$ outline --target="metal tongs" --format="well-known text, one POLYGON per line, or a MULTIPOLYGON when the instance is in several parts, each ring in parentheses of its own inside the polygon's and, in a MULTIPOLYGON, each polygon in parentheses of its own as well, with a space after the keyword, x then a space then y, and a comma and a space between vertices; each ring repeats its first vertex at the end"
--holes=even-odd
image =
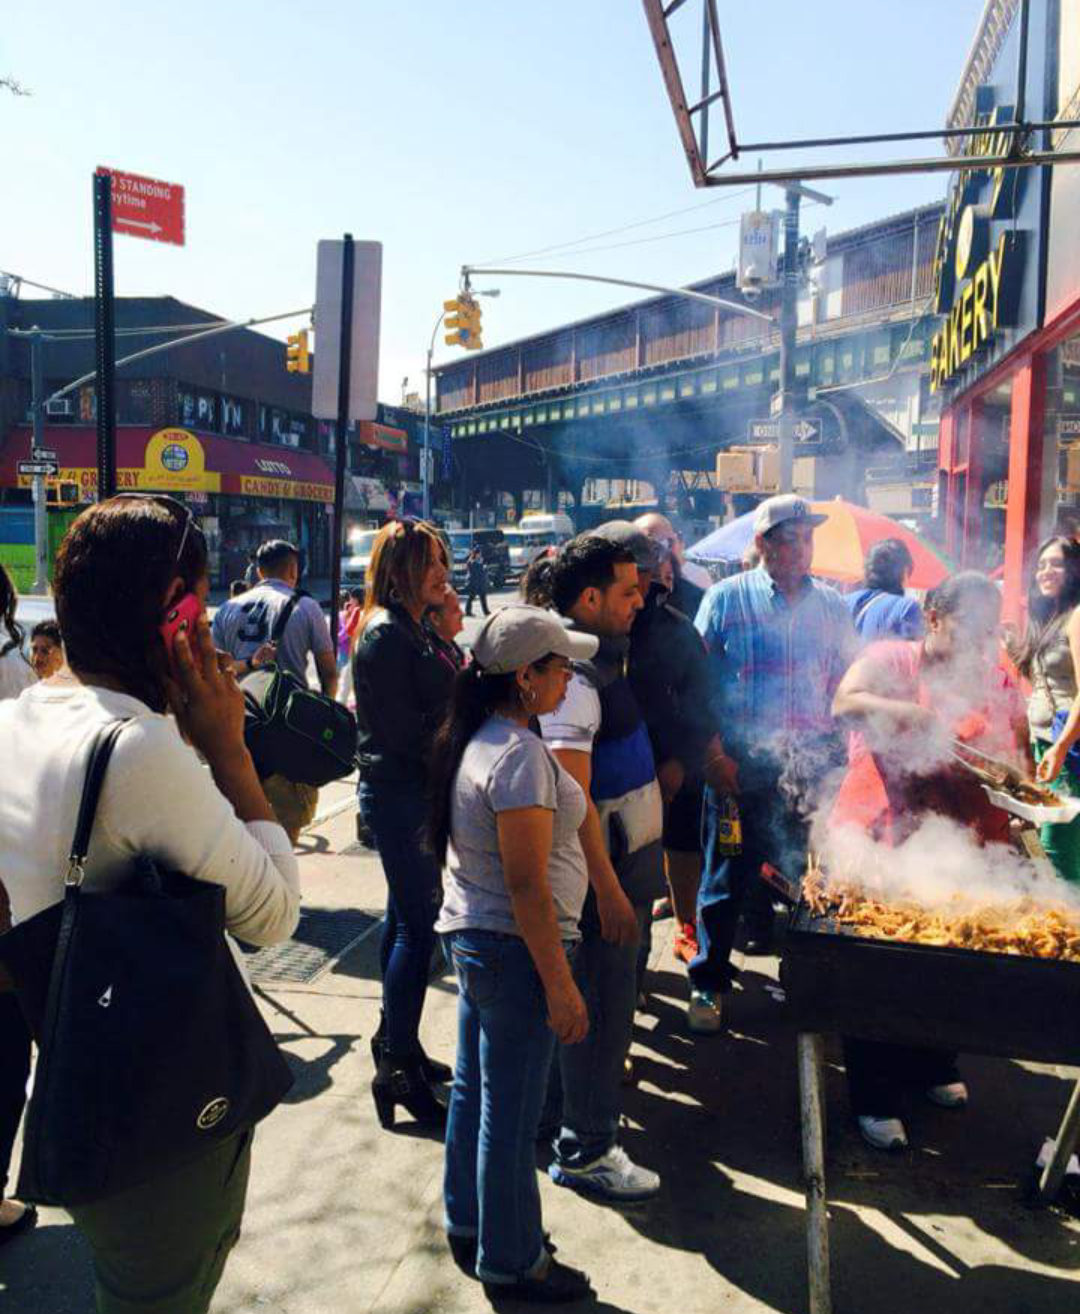
POLYGON ((1013 766, 991 756, 958 739, 950 739, 950 754, 954 760, 964 766, 985 782, 1000 788, 1014 790, 1022 785, 1037 790, 1038 786, 1013 766), (978 758, 983 765, 971 761, 970 757, 978 758))

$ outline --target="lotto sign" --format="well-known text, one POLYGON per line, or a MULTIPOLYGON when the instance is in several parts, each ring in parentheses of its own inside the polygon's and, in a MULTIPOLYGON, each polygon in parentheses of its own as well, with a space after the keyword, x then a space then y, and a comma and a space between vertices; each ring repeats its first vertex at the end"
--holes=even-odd
POLYGON ((111 176, 112 230, 116 233, 183 246, 185 242, 185 189, 180 185, 100 167, 96 173, 111 176))

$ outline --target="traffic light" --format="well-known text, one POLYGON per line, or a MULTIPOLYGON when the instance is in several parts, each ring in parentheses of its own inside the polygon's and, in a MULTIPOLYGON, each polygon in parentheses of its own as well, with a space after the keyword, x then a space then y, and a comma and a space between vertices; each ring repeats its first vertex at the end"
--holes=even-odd
POLYGON ((302 330, 289 336, 287 340, 287 371, 308 374, 310 370, 309 330, 302 330))
POLYGON ((481 309, 477 301, 466 293, 461 293, 457 299, 444 301, 445 322, 444 326, 448 330, 444 340, 448 346, 460 345, 472 350, 478 349, 482 346, 481 333, 481 309))
POLYGON ((467 350, 477 350, 482 348, 482 314, 480 304, 474 300, 470 300, 468 311, 468 337, 464 344, 467 350))
POLYGON ((467 345, 468 337, 468 299, 464 295, 456 299, 444 301, 444 327, 447 331, 444 338, 445 343, 450 346, 467 345))

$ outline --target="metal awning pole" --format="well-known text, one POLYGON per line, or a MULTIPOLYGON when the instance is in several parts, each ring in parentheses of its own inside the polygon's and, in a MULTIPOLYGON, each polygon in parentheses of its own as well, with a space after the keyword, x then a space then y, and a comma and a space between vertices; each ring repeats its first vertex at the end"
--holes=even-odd
POLYGON ((822 1077, 823 1040, 819 1033, 800 1032, 797 1039, 798 1066, 808 1258, 809 1314, 831 1314, 832 1306, 824 1152, 825 1140, 822 1077))

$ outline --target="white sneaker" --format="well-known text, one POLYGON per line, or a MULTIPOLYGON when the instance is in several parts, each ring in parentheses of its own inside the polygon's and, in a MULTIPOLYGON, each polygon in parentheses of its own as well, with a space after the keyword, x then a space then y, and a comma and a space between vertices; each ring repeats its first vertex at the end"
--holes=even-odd
POLYGON ((864 1140, 873 1148, 885 1150, 898 1150, 906 1148, 908 1144, 906 1131, 900 1118, 890 1117, 881 1118, 869 1116, 859 1116, 857 1120, 859 1128, 864 1140))
POLYGON ((568 1168, 553 1162, 549 1169, 549 1175, 555 1183, 610 1200, 628 1202, 645 1200, 657 1194, 660 1187, 660 1178, 658 1174, 634 1164, 621 1146, 615 1145, 604 1157, 582 1168, 568 1168))
POLYGON ((930 1101, 944 1108, 959 1108, 965 1106, 970 1098, 965 1082, 960 1081, 933 1086, 927 1089, 926 1094, 930 1101))
POLYGON ((715 1034, 722 1029, 722 1006, 720 998, 712 992, 692 990, 687 1012, 687 1021, 690 1031, 702 1034, 715 1034))

